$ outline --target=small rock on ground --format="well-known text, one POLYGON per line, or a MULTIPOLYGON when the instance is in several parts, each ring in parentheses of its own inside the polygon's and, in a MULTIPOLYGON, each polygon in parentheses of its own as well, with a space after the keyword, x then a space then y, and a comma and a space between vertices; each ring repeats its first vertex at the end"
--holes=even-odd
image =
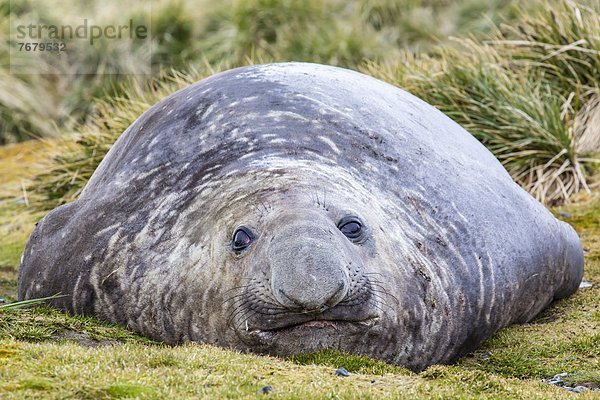
POLYGON ((264 386, 258 390, 258 393, 261 394, 268 394, 274 391, 271 385, 266 385, 264 386))
MULTIPOLYGON (((589 389, 583 386, 577 386, 571 389, 570 390, 570 391, 578 393, 580 393, 584 392, 588 390, 589 389)), ((569 390, 568 388, 567 390, 569 390)))
POLYGON ((334 373, 338 376, 346 377, 350 376, 350 373, 343 367, 339 368, 334 373))
POLYGON ((569 218, 573 215, 571 213, 564 211, 559 211, 558 214, 561 217, 565 218, 569 218))
POLYGON ((588 288, 593 286, 594 285, 590 282, 586 281, 582 281, 580 284, 579 288, 581 289, 584 288, 588 288))

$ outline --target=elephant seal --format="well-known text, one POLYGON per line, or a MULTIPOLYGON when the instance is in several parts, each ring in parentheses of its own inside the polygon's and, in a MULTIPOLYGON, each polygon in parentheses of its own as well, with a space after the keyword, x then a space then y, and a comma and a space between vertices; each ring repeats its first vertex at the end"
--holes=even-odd
POLYGON ((263 354, 282 355, 330 349, 372 357, 419 370, 435 363, 447 363, 472 350, 497 330, 510 324, 529 321, 553 300, 575 293, 583 274, 583 253, 577 234, 568 224, 559 221, 515 183, 493 155, 461 127, 433 107, 395 87, 354 71, 302 62, 250 66, 218 74, 178 91, 150 108, 123 133, 98 168, 78 200, 55 209, 40 222, 28 241, 20 271, 18 292, 21 300, 60 293, 67 296, 51 301, 56 306, 76 314, 91 314, 169 343, 196 341, 263 354))

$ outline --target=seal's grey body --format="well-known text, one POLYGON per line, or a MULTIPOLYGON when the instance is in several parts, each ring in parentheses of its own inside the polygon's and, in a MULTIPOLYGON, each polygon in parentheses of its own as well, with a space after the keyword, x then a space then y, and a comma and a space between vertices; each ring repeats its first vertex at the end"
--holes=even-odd
POLYGON ((404 91, 367 76, 349 70, 310 64, 293 63, 245 67, 219 74, 177 92, 149 109, 121 136, 89 182, 79 200, 56 209, 40 222, 27 244, 19 278, 19 299, 66 294, 52 303, 73 313, 93 314, 170 343, 198 341, 262 353, 282 355, 328 348, 379 358, 417 370, 434 363, 446 363, 471 350, 501 327, 530 320, 553 300, 575 293, 583 273, 583 255, 577 234, 516 185, 498 161, 468 133, 437 110, 404 91))

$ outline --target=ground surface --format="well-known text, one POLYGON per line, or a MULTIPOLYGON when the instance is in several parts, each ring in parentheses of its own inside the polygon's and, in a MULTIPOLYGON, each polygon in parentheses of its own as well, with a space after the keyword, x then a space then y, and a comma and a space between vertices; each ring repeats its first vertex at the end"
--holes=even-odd
MULTIPOLYGON (((243 354, 207 346, 193 345, 170 347, 149 341, 122 328, 104 324, 92 318, 70 317, 51 309, 0 310, 0 399, 57 398, 98 399, 129 398, 256 398, 262 396, 276 398, 442 398, 600 398, 600 392, 571 393, 541 381, 560 373, 569 373, 566 379, 571 387, 579 384, 593 388, 600 384, 600 195, 593 194, 572 205, 554 211, 574 226, 580 234, 586 253, 586 269, 584 280, 591 282, 593 287, 582 289, 571 298, 555 303, 531 323, 503 330, 487 341, 483 347, 454 366, 434 366, 418 375, 390 365, 356 357, 330 353, 303 356, 287 360, 243 354), (351 372, 349 377, 335 376, 335 368, 344 367, 351 372)), ((34 142, 0 148, 0 297, 9 302, 15 299, 19 258, 27 237, 39 215, 31 215, 21 181, 35 172, 32 162, 50 146, 34 142)))

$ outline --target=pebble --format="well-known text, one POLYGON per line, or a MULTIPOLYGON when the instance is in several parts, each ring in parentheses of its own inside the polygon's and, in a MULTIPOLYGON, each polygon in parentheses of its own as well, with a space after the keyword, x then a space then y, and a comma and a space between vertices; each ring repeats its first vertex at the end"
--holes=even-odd
POLYGON ((563 379, 569 376, 569 374, 567 373, 560 373, 562 374, 557 374, 553 377, 549 379, 544 379, 543 381, 550 384, 561 387, 565 386, 563 379))
POLYGON ((1 298, 0 296, 0 304, 3 303, 7 302, 6 301, 6 299, 5 298, 1 298))
POLYGON ((589 389, 583 386, 577 386, 571 389, 573 390, 570 390, 577 393, 581 393, 584 392, 588 390, 589 389))
POLYGON ((336 369, 335 373, 337 376, 348 377, 350 376, 350 373, 343 367, 336 369))
POLYGON ((551 380, 553 381, 562 382, 564 378, 566 378, 570 375, 567 373, 559 373, 561 374, 556 374, 551 380))
POLYGON ((268 394, 272 392, 273 392, 273 387, 270 385, 266 385, 264 386, 258 390, 258 393, 261 394, 268 394))
POLYGON ((569 218, 573 215, 571 213, 564 211, 559 211, 558 214, 561 217, 565 218, 569 218))
POLYGON ((591 282, 587 281, 582 281, 579 286, 580 289, 584 288, 588 288, 593 286, 593 284, 591 282))

